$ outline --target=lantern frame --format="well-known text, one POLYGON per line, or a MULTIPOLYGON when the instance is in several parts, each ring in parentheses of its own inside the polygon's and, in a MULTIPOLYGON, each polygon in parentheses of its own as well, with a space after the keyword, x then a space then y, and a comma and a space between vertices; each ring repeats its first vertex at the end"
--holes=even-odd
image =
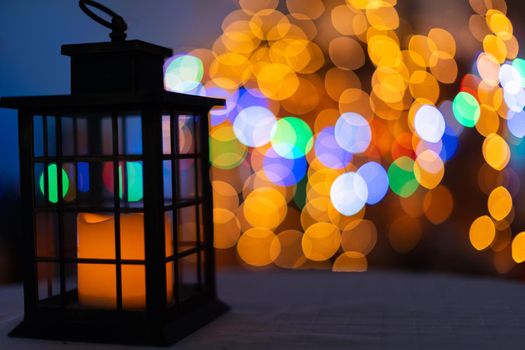
MULTIPOLYGON (((213 241, 213 204, 211 183, 209 177, 208 114, 213 106, 224 106, 224 100, 163 91, 162 68, 163 58, 171 55, 171 50, 137 40, 63 46, 62 52, 72 57, 72 95, 58 96, 9 97, 0 99, 0 107, 18 109, 20 165, 20 182, 23 220, 24 288, 24 321, 11 332, 9 336, 140 345, 170 345, 222 314, 229 308, 217 298, 213 241), (58 214, 58 258, 37 257, 35 240, 37 232, 35 214, 39 209, 35 201, 38 188, 35 178, 35 162, 44 162, 44 186, 48 186, 48 164, 55 164, 60 172, 65 162, 77 162, 81 160, 113 163, 114 202, 112 208, 115 221, 115 260, 67 258, 65 251, 64 233, 64 205, 62 176, 57 176, 57 203, 48 209, 58 214), (144 262, 124 261, 120 256, 120 218, 123 213, 138 211, 121 207, 119 195, 119 163, 131 160, 141 161, 143 165, 143 207, 139 209, 144 214, 144 262), (69 307, 65 268, 66 264, 99 263, 116 264, 116 309, 109 310, 69 307), (111 155, 64 156, 62 149, 62 122, 64 117, 77 116, 88 118, 93 113, 108 115, 111 119, 111 141, 114 149, 111 155), (176 208, 194 206, 202 209, 200 220, 197 212, 196 248, 181 253, 175 248, 172 257, 166 257, 165 224, 165 211, 172 211, 174 244, 177 248, 176 208), (176 161, 180 159, 194 159, 195 180, 195 198, 177 202, 173 194, 171 205, 166 205, 164 195, 163 161, 171 161, 172 192, 175 190, 176 161), (145 310, 125 310, 122 306, 121 268, 122 264, 143 264, 145 268, 145 310), (142 154, 133 156, 119 153, 119 117, 131 111, 138 112, 141 122, 142 154), (51 116, 55 118, 56 156, 34 157, 34 119, 36 115, 44 117, 51 116), (51 305, 46 305, 39 301, 37 266, 39 262, 59 262, 59 293, 51 305), (199 289, 187 300, 177 300, 177 294, 180 289, 178 274, 179 260, 195 252, 198 258, 199 289), (182 115, 192 117, 198 149, 189 154, 177 154, 178 118, 182 115), (174 305, 169 305, 166 296, 166 265, 172 261, 174 265, 174 305), (163 117, 169 116, 171 154, 167 155, 163 152, 163 117), (199 232, 202 228, 203 243, 199 232), (201 255, 205 258, 201 265, 201 255)), ((90 205, 87 212, 107 211, 108 207, 90 205)))

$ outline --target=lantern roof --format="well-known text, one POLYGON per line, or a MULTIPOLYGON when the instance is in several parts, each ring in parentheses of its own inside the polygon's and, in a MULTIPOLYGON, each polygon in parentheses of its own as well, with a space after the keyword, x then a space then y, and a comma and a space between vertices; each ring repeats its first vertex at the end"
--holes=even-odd
POLYGON ((78 55, 93 54, 116 53, 139 53, 161 56, 165 58, 172 55, 172 50, 158 45, 139 40, 125 40, 127 41, 122 41, 100 42, 92 43, 72 44, 62 45, 61 52, 64 55, 73 57, 78 55))
POLYGON ((225 100, 221 99, 184 94, 165 91, 159 92, 142 92, 109 93, 99 93, 64 95, 34 96, 16 97, 4 97, 0 98, 0 107, 7 108, 51 111, 54 113, 75 112, 93 109, 98 110, 123 110, 132 108, 141 109, 150 107, 155 108, 202 110, 207 110, 215 106, 225 106, 225 100))

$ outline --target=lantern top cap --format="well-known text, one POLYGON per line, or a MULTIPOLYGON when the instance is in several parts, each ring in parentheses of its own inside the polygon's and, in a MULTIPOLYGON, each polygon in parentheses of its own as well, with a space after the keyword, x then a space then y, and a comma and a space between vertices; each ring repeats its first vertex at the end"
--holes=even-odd
POLYGON ((163 70, 164 59, 172 55, 172 50, 164 47, 138 40, 126 40, 127 25, 124 19, 116 13, 105 6, 93 0, 80 0, 79 5, 83 12, 96 22, 112 30, 110 34, 111 42, 98 42, 62 45, 61 54, 71 57, 71 94, 78 94, 121 93, 128 92, 144 92, 153 91, 160 92, 164 91, 163 70), (101 16, 100 12, 106 15, 106 19, 101 16), (93 10, 99 10, 96 14, 93 10))
POLYGON ((142 53, 165 57, 170 57, 173 53, 171 49, 139 40, 128 40, 124 41, 100 42, 93 43, 73 44, 62 45, 61 51, 62 55, 71 56, 98 54, 123 53, 142 53))

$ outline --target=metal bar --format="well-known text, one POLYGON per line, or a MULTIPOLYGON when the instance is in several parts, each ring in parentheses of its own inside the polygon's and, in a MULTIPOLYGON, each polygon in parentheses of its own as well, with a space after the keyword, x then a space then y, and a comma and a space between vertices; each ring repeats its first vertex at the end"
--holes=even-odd
POLYGON ((176 159, 192 159, 196 157, 200 156, 200 153, 184 153, 186 154, 168 155, 163 155, 163 160, 169 160, 173 158, 176 159))
POLYGON ((34 194, 36 188, 34 178, 34 168, 31 162, 31 157, 34 152, 33 123, 33 117, 31 113, 22 109, 18 116, 18 131, 19 143, 20 165, 20 186, 22 215, 23 219, 21 223, 21 227, 23 236, 24 268, 24 312, 26 317, 31 317, 35 312, 38 299, 38 288, 35 239, 35 230, 33 208, 35 199, 34 194))
POLYGON ((77 159, 78 155, 78 119, 74 117, 72 117, 73 123, 73 158, 77 159))
POLYGON ((117 306, 117 310, 122 310, 122 279, 121 256, 120 211, 120 199, 119 162, 118 157, 119 153, 118 130, 118 113, 112 113, 112 130, 113 152, 113 161, 114 201, 114 220, 115 248, 116 270, 116 284, 117 306))
POLYGON ((200 251, 201 252, 208 246, 204 244, 202 246, 201 244, 200 250, 196 248, 195 247, 181 252, 176 254, 173 256, 167 257, 165 258, 165 262, 171 262, 176 260, 196 253, 200 251))
POLYGON ((47 202, 49 198, 49 187, 48 180, 49 182, 48 166, 47 162, 54 160, 54 158, 48 157, 48 143, 47 120, 47 116, 43 115, 42 114, 43 136, 43 152, 44 156, 46 159, 44 162, 44 168, 43 172, 44 180, 44 189, 43 193, 44 197, 44 201, 45 202, 47 207, 47 202))
POLYGON ((175 205, 172 205, 176 208, 182 208, 200 204, 202 201, 198 199, 184 199, 186 200, 181 200, 173 204, 175 205))
MULTIPOLYGON (((117 259, 108 259, 86 258, 67 258, 63 258, 65 263, 88 264, 111 264, 113 265, 117 263, 117 259)), ((143 260, 125 259, 121 259, 121 264, 134 265, 144 265, 145 261, 143 260)), ((51 262, 55 263, 59 262, 59 259, 50 257, 37 257, 36 260, 38 262, 51 262)))
POLYGON ((178 258, 182 258, 195 253, 199 251, 199 248, 195 247, 190 249, 189 249, 176 254, 177 259, 178 258))
MULTIPOLYGON (((86 156, 85 156, 78 155, 80 156, 66 156, 62 157, 63 161, 66 162, 80 161, 83 162, 94 162, 107 161, 105 162, 114 161, 115 157, 111 155, 86 156)), ((121 161, 127 160, 132 161, 137 161, 142 160, 142 156, 138 155, 121 155, 116 158, 121 161)), ((32 160, 36 162, 48 162, 55 161, 55 157, 42 156, 40 157, 33 157, 32 160)))
MULTIPOLYGON (((75 185, 77 193, 77 197, 78 195, 78 185, 79 181, 78 166, 78 119, 74 117, 72 117, 73 123, 73 154, 74 162, 73 160, 75 175, 75 185)), ((75 211, 78 207, 78 200, 76 197, 74 201, 75 207, 75 211)))
MULTIPOLYGON (((128 198, 128 188, 127 183, 128 179, 127 170, 127 162, 129 159, 129 157, 125 157, 123 160, 123 165, 120 170, 121 178, 119 182, 119 196, 122 192, 122 201, 129 203, 128 198)), ((121 119, 121 130, 120 134, 122 137, 122 154, 127 154, 126 144, 127 142, 127 120, 124 114, 121 119)))
MULTIPOLYGON (((72 207, 64 207, 62 212, 76 212, 80 211, 86 213, 106 213, 110 214, 114 212, 113 207, 104 207, 90 206, 85 208, 79 207, 78 208, 72 207)), ((120 213, 143 213, 143 207, 132 207, 124 208, 120 208, 120 213)), ((35 207, 34 210, 36 212, 55 212, 55 208, 43 207, 35 207)))
MULTIPOLYGON (((48 129, 47 116, 42 114, 43 136, 43 153, 46 158, 52 159, 54 158, 48 157, 48 142, 49 144, 48 135, 48 129)), ((48 165, 45 161, 43 172, 44 184, 44 188, 43 193, 44 201, 46 208, 48 205, 48 201, 50 201, 49 188, 49 180, 48 165)), ((48 297, 52 297, 52 282, 51 273, 47 270, 47 289, 48 297)), ((39 233, 35 230, 35 235, 39 233)), ((38 240, 35 241, 38 242, 38 240)))
MULTIPOLYGON (((176 164, 175 158, 178 153, 179 132, 178 125, 178 117, 174 113, 170 113, 170 127, 171 131, 170 135, 171 149, 172 192, 172 220, 173 230, 172 228, 173 236, 173 253, 175 257, 178 252, 178 219, 177 210, 175 205, 179 196, 178 181, 178 164, 176 164)), ((174 261, 174 289, 173 287, 175 303, 178 303, 180 299, 179 290, 179 265, 175 258, 174 261)))
MULTIPOLYGON (((193 158, 194 162, 194 183, 195 199, 198 200, 199 196, 199 179, 202 175, 197 171, 201 168, 198 165, 198 157, 193 158)), ((200 250, 200 232, 201 228, 200 221, 199 205, 195 205, 196 231, 196 246, 197 250, 200 250)), ((195 145, 196 141, 200 141, 201 138, 197 135, 197 123, 196 119, 201 117, 197 114, 192 116, 193 129, 194 147, 200 149, 200 145, 195 145)), ((198 285, 200 289, 202 287, 201 264, 201 254, 197 254, 197 275, 198 285)))
POLYGON ((57 165, 57 208, 59 236, 59 257, 60 261, 59 265, 60 273, 60 293, 62 306, 66 306, 66 292, 65 269, 65 265, 64 260, 65 256, 64 223, 63 210, 62 212, 63 204, 63 191, 62 170, 63 164, 61 159, 62 153, 62 149, 61 116, 55 116, 55 133, 56 131, 55 139, 56 143, 57 165))
POLYGON ((201 164, 202 190, 203 211, 202 209, 203 220, 204 236, 206 243, 206 248, 203 252, 206 254, 205 267, 205 283, 209 288, 210 293, 215 297, 216 296, 215 253, 213 246, 213 196, 212 187, 210 179, 209 146, 208 140, 209 128, 207 115, 208 117, 209 110, 199 112, 201 116, 200 141, 200 148, 202 156, 200 159, 201 164))
POLYGON ((149 322, 158 322, 163 316, 167 308, 166 287, 165 246, 164 223, 164 217, 162 153, 162 115, 160 109, 147 109, 142 111, 142 119, 143 171, 144 217, 146 272, 146 314, 149 322))

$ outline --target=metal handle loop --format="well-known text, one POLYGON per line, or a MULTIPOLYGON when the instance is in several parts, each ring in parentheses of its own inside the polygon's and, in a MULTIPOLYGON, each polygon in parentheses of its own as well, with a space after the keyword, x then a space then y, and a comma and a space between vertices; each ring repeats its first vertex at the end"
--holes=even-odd
POLYGON ((92 19, 98 23, 112 30, 110 37, 112 41, 121 41, 125 40, 127 36, 126 32, 127 28, 127 24, 123 18, 119 15, 110 9, 103 5, 95 1, 91 0, 80 0, 79 5, 82 11, 92 19), (94 13, 88 6, 95 8, 111 16, 111 22, 108 21, 94 13))

